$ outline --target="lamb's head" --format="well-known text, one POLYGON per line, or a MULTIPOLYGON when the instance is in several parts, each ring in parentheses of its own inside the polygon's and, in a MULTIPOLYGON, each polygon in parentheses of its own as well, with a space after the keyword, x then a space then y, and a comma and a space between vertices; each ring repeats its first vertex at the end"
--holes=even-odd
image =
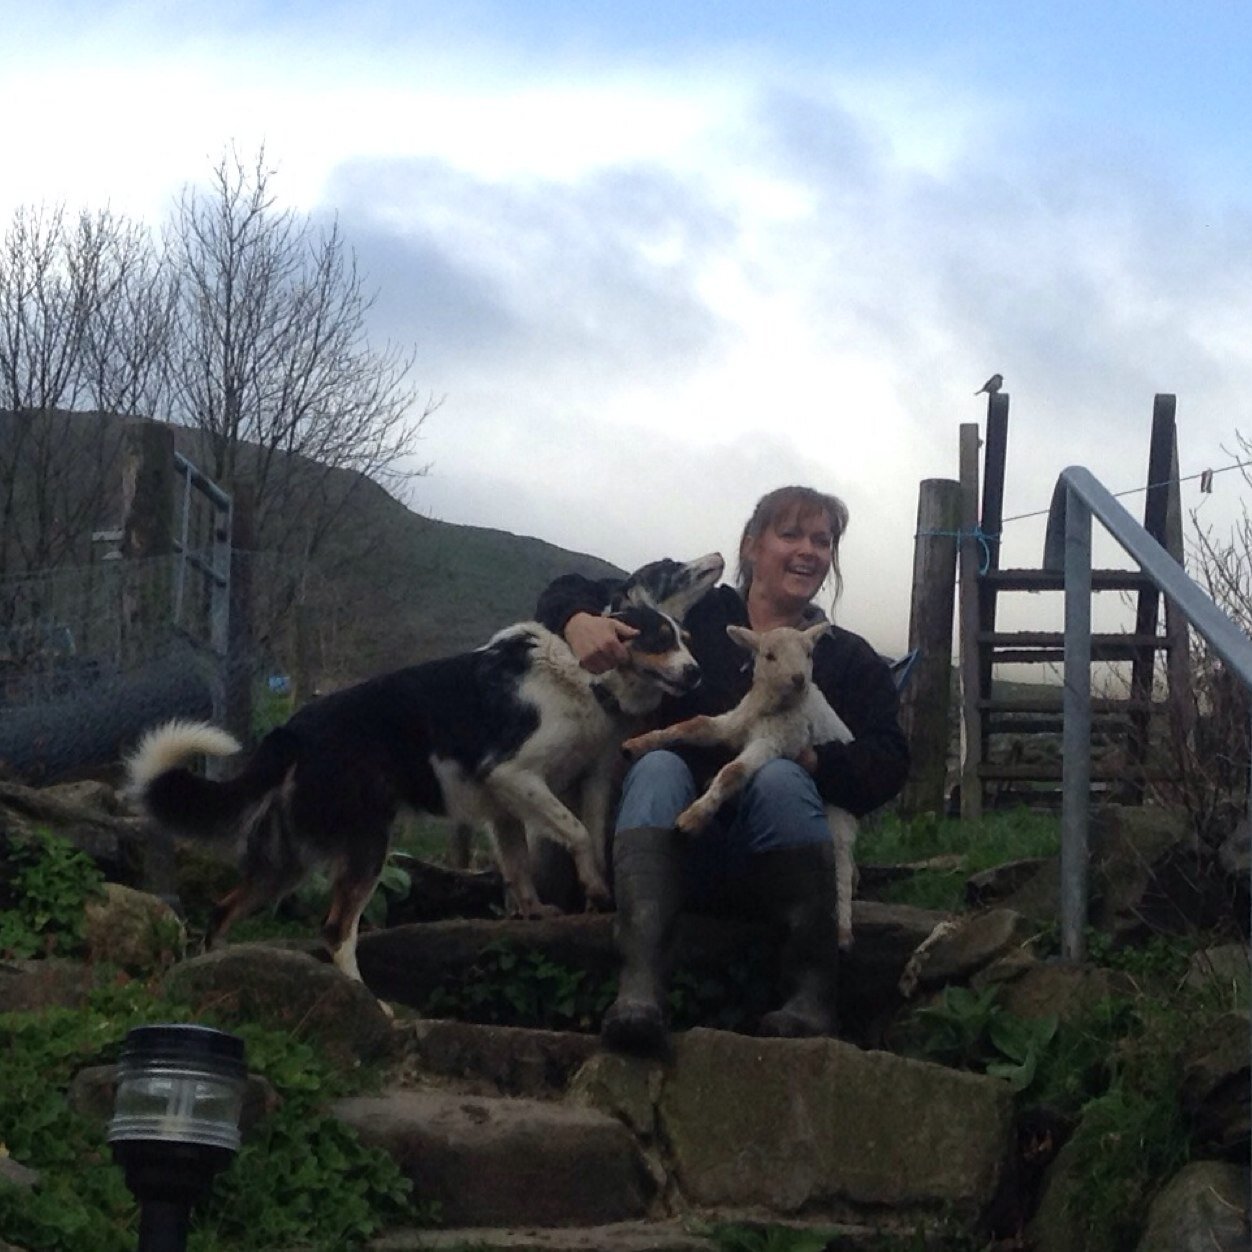
POLYGON ((830 622, 823 621, 804 630, 782 626, 765 632, 757 632, 734 625, 727 626, 727 633, 736 642, 755 653, 752 690, 763 698, 770 708, 786 708, 798 703, 803 697, 812 677, 812 654, 818 640, 830 630, 830 622))

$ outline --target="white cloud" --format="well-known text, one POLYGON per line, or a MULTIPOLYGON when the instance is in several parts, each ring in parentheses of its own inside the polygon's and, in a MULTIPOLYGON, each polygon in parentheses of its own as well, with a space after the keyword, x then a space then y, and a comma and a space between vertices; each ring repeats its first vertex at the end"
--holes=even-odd
MULTIPOLYGON (((1183 469, 1223 462, 1220 446, 1250 416, 1252 280, 1246 202, 1220 212, 1172 179, 1150 144, 1048 125, 1055 104, 954 86, 956 67, 853 71, 717 46, 650 64, 573 47, 534 63, 503 46, 446 37, 424 9, 422 29, 388 27, 386 5, 338 28, 318 22, 277 32, 249 24, 250 6, 240 5, 209 33, 170 8, 119 10, 83 35, 0 60, 0 109, 30 121, 9 131, 9 166, 25 172, 0 191, 0 211, 34 198, 100 202, 156 220, 179 185, 200 178, 232 139, 244 153, 265 142, 284 205, 338 212, 380 292, 377 331, 418 345, 418 382, 447 400, 427 425, 421 451, 433 474, 418 485, 417 505, 447 519, 521 531, 625 565, 717 547, 732 557, 741 523, 758 495, 784 481, 805 481, 843 493, 852 508, 842 617, 886 649, 904 646, 918 481, 956 475, 958 426, 983 415, 972 389, 998 369, 1013 396, 1007 511, 1045 508, 1061 467, 1086 462, 1118 489, 1143 477, 1153 391, 1178 391, 1183 469)), ((1037 522, 1006 530, 1005 561, 1034 565, 1043 540, 1037 522)))

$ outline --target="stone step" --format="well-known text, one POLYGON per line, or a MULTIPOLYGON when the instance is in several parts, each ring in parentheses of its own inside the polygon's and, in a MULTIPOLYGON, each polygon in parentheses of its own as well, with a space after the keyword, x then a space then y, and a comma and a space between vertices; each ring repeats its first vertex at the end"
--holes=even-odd
POLYGON ((479 1097, 456 1092, 397 1088, 372 1096, 353 1096, 333 1102, 332 1114, 356 1131, 363 1142, 388 1151, 411 1182, 420 1201, 437 1203, 444 1222, 451 1226, 547 1227, 601 1225, 645 1217, 659 1186, 634 1137, 619 1119, 588 1106, 510 1097, 479 1097))
MULTIPOLYGON (((938 1212, 979 1226, 1006 1178, 1012 1155, 1012 1092, 1005 1082, 825 1039, 758 1039, 697 1028, 674 1036, 672 1056, 663 1064, 597 1051, 579 1068, 563 1098, 538 1099, 432 1087, 395 1086, 378 1095, 341 1098, 331 1109, 367 1143, 389 1152, 413 1184, 416 1201, 437 1204, 448 1229, 525 1231, 608 1226, 667 1218, 709 1221, 731 1214, 751 1214, 768 1223, 864 1223, 881 1231, 929 1225, 938 1212)), ((509 1032, 506 1042, 542 1056, 541 1032, 509 1032)), ((429 1022, 425 1042, 455 1037, 429 1022)), ((459 1035, 461 1057, 474 1053, 473 1039, 459 1035)))
POLYGON ((717 1244, 710 1238, 691 1233, 683 1223, 675 1221, 617 1223, 612 1225, 555 1229, 445 1228, 435 1230, 393 1231, 367 1245, 368 1252, 417 1252, 428 1249, 473 1249, 477 1252, 587 1252, 717 1252, 717 1244))
POLYGON ((410 1072, 423 1079, 432 1076, 453 1080, 464 1092, 552 1099, 563 1095, 578 1069, 599 1049, 599 1038, 591 1034, 484 1025, 448 1020, 423 1019, 402 1024, 410 1072))
MULTIPOLYGON (((475 1015, 473 997, 484 995, 493 980, 499 991, 513 976, 502 970, 505 951, 520 966, 521 957, 541 958, 555 967, 582 972, 581 992, 612 984, 618 970, 610 914, 580 914, 532 921, 463 919, 401 925, 360 935, 357 954, 364 982, 381 999, 418 1010, 426 1016, 495 1021, 496 1017, 475 1015)), ((706 1001, 715 1012, 718 987, 732 1009, 744 1009, 742 1020, 696 1018, 699 1024, 755 1030, 755 1016, 743 1007, 743 992, 748 985, 764 997, 755 1014, 771 1008, 777 990, 755 984, 752 971, 772 972, 776 959, 772 932, 763 926, 689 914, 682 919, 676 945, 674 986, 700 1009, 706 1001)), ((867 1033, 856 1042, 874 1043, 873 1023, 898 1005, 897 985, 911 954, 948 914, 907 906, 857 900, 854 904, 854 946, 841 957, 839 988, 841 1014, 845 1021, 864 1025, 867 1033)), ((584 1009, 576 1028, 591 1035, 599 1028, 595 1013, 584 1009)), ((500 1015, 519 1020, 511 1005, 500 1005, 500 1015)), ((551 978, 548 989, 557 992, 559 979, 551 978)))
MULTIPOLYGON (((495 1228, 449 1228, 393 1231, 367 1244, 367 1252, 413 1252, 472 1249, 476 1252, 668 1252, 716 1252, 721 1245, 709 1233, 710 1223, 702 1221, 663 1220, 648 1222, 629 1222, 591 1227, 509 1229, 495 1228)), ((797 1245, 802 1234, 819 1235, 840 1252, 872 1252, 883 1247, 884 1232, 880 1227, 842 1224, 781 1222, 765 1224, 758 1219, 732 1223, 742 1229, 758 1232, 763 1247, 772 1232, 795 1231, 797 1245)), ((783 1247, 785 1236, 773 1235, 783 1247)))

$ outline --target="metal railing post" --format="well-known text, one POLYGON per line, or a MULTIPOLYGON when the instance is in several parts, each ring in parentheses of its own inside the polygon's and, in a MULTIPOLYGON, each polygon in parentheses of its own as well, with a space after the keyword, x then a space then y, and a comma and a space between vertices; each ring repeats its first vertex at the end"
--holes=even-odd
POLYGON ((1073 489, 1067 489, 1064 558, 1064 614, 1065 620, 1063 718, 1061 876, 1061 947, 1064 960, 1080 961, 1084 958, 1088 899, 1087 870, 1090 793, 1091 691, 1091 579, 1092 511, 1073 489))

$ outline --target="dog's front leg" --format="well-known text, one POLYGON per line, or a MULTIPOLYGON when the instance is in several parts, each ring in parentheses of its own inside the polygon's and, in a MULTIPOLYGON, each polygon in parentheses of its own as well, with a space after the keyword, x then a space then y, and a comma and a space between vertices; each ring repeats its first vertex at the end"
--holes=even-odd
POLYGON ((603 875, 596 863, 591 839, 582 823, 556 796, 541 777, 532 771, 507 762, 492 771, 484 781, 495 802, 503 809, 525 823, 544 828, 548 835, 571 852, 589 907, 606 908, 610 905, 610 895, 603 875))
POLYGON ((614 769, 617 761, 615 752, 595 763, 582 780, 580 792, 579 814, 592 844, 592 854, 602 879, 606 877, 606 855, 613 787, 614 769))
POLYGON ((511 815, 500 815, 491 821, 490 828, 493 845, 508 894, 510 911, 520 917, 533 918, 559 915, 560 911, 556 906, 543 904, 539 899, 532 874, 529 848, 523 823, 511 815))

